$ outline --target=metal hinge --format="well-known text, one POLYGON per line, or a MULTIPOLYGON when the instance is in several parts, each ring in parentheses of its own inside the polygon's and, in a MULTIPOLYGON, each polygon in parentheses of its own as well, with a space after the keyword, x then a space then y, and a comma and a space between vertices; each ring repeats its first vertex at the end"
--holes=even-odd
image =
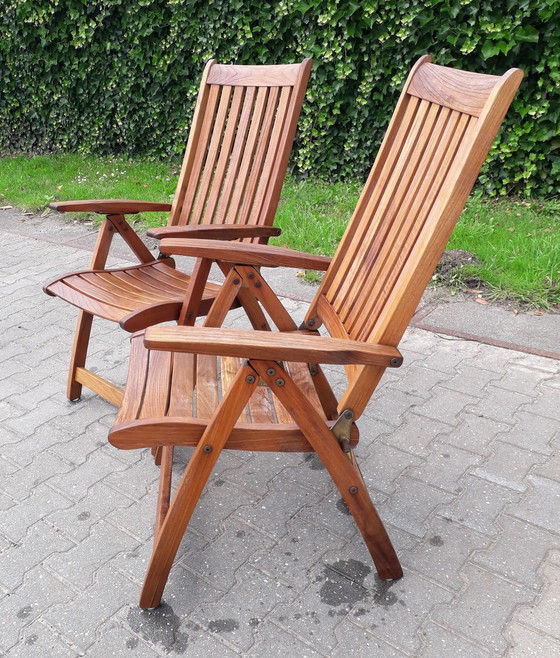
POLYGON ((337 420, 331 428, 331 431, 340 443, 344 453, 350 453, 351 449, 350 442, 351 432, 353 424, 353 420, 354 416, 352 410, 347 409, 341 413, 341 414, 337 420))

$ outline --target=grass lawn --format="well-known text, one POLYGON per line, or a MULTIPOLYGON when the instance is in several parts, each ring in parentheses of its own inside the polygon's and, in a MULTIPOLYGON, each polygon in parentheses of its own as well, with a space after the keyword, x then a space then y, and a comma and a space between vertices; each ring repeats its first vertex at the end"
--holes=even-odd
MULTIPOLYGON (((445 282, 459 286, 484 284, 486 298, 513 302, 551 309, 560 304, 560 201, 536 202, 502 200, 496 201, 473 197, 469 201, 447 248, 465 250, 475 255, 482 264, 468 265, 457 271, 445 282)), ((50 202, 57 200, 116 198, 162 201, 171 201, 175 189, 179 166, 158 162, 66 154, 31 158, 23 156, 0 159, 0 206, 11 205, 38 212, 44 212, 50 202)), ((355 205, 361 188, 361 184, 330 184, 318 181, 298 182, 288 179, 284 187, 276 221, 284 233, 274 243, 297 249, 332 256, 355 205)), ((136 219, 145 226, 161 225, 167 220, 166 214, 149 213, 136 219)))

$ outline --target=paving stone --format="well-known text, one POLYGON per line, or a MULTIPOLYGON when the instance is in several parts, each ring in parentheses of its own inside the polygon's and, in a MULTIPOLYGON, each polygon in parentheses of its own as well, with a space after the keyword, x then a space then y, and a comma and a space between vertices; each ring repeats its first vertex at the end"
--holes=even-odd
POLYGON ((522 496, 518 493, 473 476, 468 475, 463 479, 464 491, 454 504, 440 509, 440 515, 486 535, 493 536, 498 532, 496 521, 503 508, 509 503, 518 502, 522 496))
POLYGON ((289 467, 283 470, 279 477, 284 481, 297 484, 301 488, 311 491, 318 495, 322 496, 330 493, 333 489, 334 485, 327 471, 318 456, 314 453, 308 453, 302 456, 289 467))
POLYGON ((71 465, 65 462, 47 450, 46 451, 35 455, 33 462, 3 478, 0 484, 2 489, 11 496, 17 500, 21 501, 28 497, 32 490, 44 482, 54 480, 62 474, 68 473, 71 469, 71 465))
POLYGON ((542 455, 536 454, 530 451, 521 449, 495 440, 493 446, 494 451, 490 458, 483 464, 471 470, 472 474, 505 487, 521 492, 525 491, 527 487, 525 480, 527 473, 536 465, 543 464, 547 458, 542 455))
POLYGON ((500 373, 504 373, 507 369, 510 363, 520 363, 519 357, 518 353, 508 349, 487 345, 485 345, 481 348, 479 353, 468 357, 464 360, 463 365, 468 365, 500 373))
POLYGON ((461 570, 471 557, 473 551, 487 547, 490 542, 489 538, 460 525, 436 516, 430 520, 428 533, 420 544, 401 552, 401 558, 405 568, 405 576, 409 568, 421 573, 444 587, 459 591, 464 586, 464 581, 460 574, 461 570))
POLYGON ((257 642, 253 646, 245 655, 256 658, 285 658, 293 656, 300 658, 315 658, 327 655, 323 653, 319 653, 312 647, 305 643, 299 638, 281 628, 275 624, 267 621, 262 623, 259 629, 257 642))
POLYGON ((506 423, 511 425, 515 423, 514 414, 521 405, 531 402, 532 398, 528 395, 523 394, 497 387, 493 385, 488 385, 485 396, 478 404, 467 407, 467 411, 502 423, 506 423))
POLYGON ((405 476, 401 476, 397 481, 398 488, 389 500, 379 505, 379 513, 384 520, 401 529, 419 538, 424 537, 429 518, 440 506, 453 500, 453 496, 441 490, 405 476))
POLYGON ((464 410, 466 406, 473 403, 476 399, 474 396, 443 388, 440 386, 436 386, 431 390, 432 396, 428 401, 421 405, 415 407, 415 413, 422 415, 447 424, 456 427, 460 421, 459 414, 464 410))
POLYGON ((532 469, 531 474, 554 480, 560 481, 560 453, 556 452, 552 456, 539 466, 532 469))
POLYGON ((507 515, 503 515, 499 518, 502 529, 496 542, 489 548, 474 555, 471 561, 510 580, 525 586, 536 588, 541 586, 542 581, 537 573, 540 565, 554 543, 558 539, 555 535, 507 515))
POLYGON ((374 418, 398 427, 402 422, 406 413, 422 404, 425 398, 410 393, 393 389, 390 390, 386 388, 372 398, 368 406, 368 415, 374 418))
POLYGON ((422 362, 425 367, 454 375, 457 371, 457 367, 463 360, 475 358, 479 354, 480 347, 478 343, 459 340, 453 338, 447 339, 442 338, 438 343, 437 347, 432 355, 422 362))
POLYGON ((542 658, 546 656, 548 658, 560 658, 560 642, 547 635, 544 635, 521 624, 513 623, 508 626, 508 636, 511 640, 512 645, 505 654, 506 658, 542 658))
POLYGON ((473 366, 460 363, 456 368, 456 374, 451 378, 446 380, 442 380, 441 387, 447 388, 473 396, 480 397, 484 397, 486 387, 489 383, 499 379, 499 374, 490 370, 483 369, 478 366, 473 366))
MULTIPOLYGON (((123 494, 136 500, 141 500, 151 491, 157 491, 160 473, 160 468, 156 466, 149 450, 144 450, 140 452, 135 452, 140 458, 137 462, 127 468, 121 460, 119 451, 111 450, 110 452, 100 451, 95 454, 120 464, 119 470, 115 472, 110 472, 104 481, 107 485, 123 494)), ((174 464, 173 477, 173 482, 176 486, 179 475, 178 466, 174 464)))
POLYGON ((481 461, 481 457, 477 455, 444 443, 435 440, 430 446, 430 453, 427 459, 418 465, 408 469, 406 475, 410 477, 440 488, 453 494, 459 493, 462 487, 460 479, 467 470, 481 461))
POLYGON ((117 471, 121 471, 126 468, 125 464, 115 459, 111 458, 102 452, 98 450, 91 454, 87 460, 81 464, 73 468, 70 472, 51 478, 51 484, 64 493, 77 501, 82 499, 88 492, 89 488, 109 475, 113 474, 117 471))
POLYGON ((236 516, 260 529, 276 539, 282 538, 288 531, 287 522, 305 506, 318 502, 319 498, 316 493, 291 486, 280 477, 274 480, 268 493, 252 506, 244 505, 237 511, 236 516))
POLYGON ((358 658, 369 656, 377 658, 404 658, 410 654, 404 653, 395 647, 377 637, 367 630, 353 623, 351 616, 344 618, 335 630, 335 635, 339 641, 339 645, 330 655, 334 658, 345 658, 354 656, 358 658))
POLYGON ((440 437, 454 431, 448 424, 411 413, 407 415, 403 424, 390 435, 383 438, 383 442, 410 453, 421 456, 426 456, 430 454, 428 446, 436 437, 440 437))
POLYGON ((515 617, 515 621, 560 640, 560 626, 558 622, 560 618, 560 567, 555 564, 545 564, 539 572, 543 579, 544 585, 542 592, 531 606, 521 606, 516 612, 515 617))
POLYGON ((506 512, 511 515, 529 522, 540 527, 550 530, 556 533, 560 533, 560 483, 552 480, 535 475, 529 475, 527 479, 530 483, 531 487, 528 492, 519 505, 506 507, 506 512))
MULTIPOLYGON (((147 541, 153 537, 156 512, 157 498, 157 485, 155 482, 147 494, 139 500, 134 500, 128 499, 128 503, 117 508, 113 508, 107 515, 108 520, 114 525, 123 529, 142 540, 147 541)), ((120 497, 121 500, 127 500, 127 496, 111 488, 106 487, 116 497, 120 497)))
POLYGON ((368 485, 372 485, 377 489, 390 494, 395 488, 395 480, 404 472, 411 467, 421 463, 421 459, 418 457, 378 441, 371 449, 368 458, 360 462, 360 467, 368 485))
POLYGON ((216 603, 206 604, 199 606, 192 616, 193 621, 199 624, 212 633, 222 636, 239 651, 247 651, 254 643, 256 639, 255 635, 259 625, 280 602, 290 601, 293 597, 289 588, 280 584, 268 576, 255 569, 245 566, 238 571, 238 580, 235 586, 231 589, 216 603), (248 591, 251 595, 247 596, 248 591))
POLYGON ((426 399, 431 397, 430 391, 435 385, 450 380, 452 376, 448 372, 443 372, 426 367, 424 363, 412 364, 402 370, 403 374, 390 385, 390 390, 398 390, 408 394, 416 395, 426 399))
POLYGON ((69 461, 66 455, 60 449, 58 443, 59 441, 63 443, 71 439, 70 435, 66 434, 61 431, 53 431, 52 426, 48 423, 39 428, 32 434, 23 438, 17 435, 13 434, 14 440, 7 441, 7 437, 3 436, 2 454, 21 467, 27 467, 35 460, 38 454, 48 451, 47 456, 47 460, 53 456, 62 457, 61 461, 65 462, 69 461))
POLYGON ((65 643, 58 634, 53 632, 44 624, 39 621, 35 621, 22 631, 22 639, 19 644, 13 647, 7 654, 11 658, 76 658, 80 655, 65 643))
POLYGON ((424 644, 419 654, 422 658, 442 658, 446 657, 479 658, 490 658, 490 656, 497 657, 498 654, 489 651, 484 648, 478 647, 467 640, 437 624, 432 623, 428 623, 421 632, 421 636, 424 644))
POLYGON ((250 561, 255 553, 262 551, 267 555, 274 543, 271 539, 236 518, 228 518, 225 523, 221 533, 209 543, 200 548, 189 553, 184 560, 184 565, 195 573, 199 574, 215 587, 225 591, 236 584, 236 572, 241 566, 250 561))
POLYGON ((437 623, 455 631, 491 651, 503 653, 507 647, 504 631, 507 623, 517 605, 532 600, 533 593, 509 582, 490 572, 468 564, 463 571, 466 581, 465 589, 458 594, 452 605, 436 607, 431 618, 437 623))
POLYGON ((94 584, 86 589, 82 590, 68 603, 60 598, 42 615, 48 624, 70 640, 82 651, 87 650, 96 640, 97 629, 125 605, 138 596, 137 586, 118 573, 112 570, 108 566, 104 566, 97 572, 94 584))
POLYGON ((76 593, 67 587, 57 579, 40 567, 29 568, 22 585, 0 600, 0 650, 6 650, 17 643, 22 629, 29 626, 46 610, 55 603, 65 603, 75 597, 76 593))
POLYGON ((253 454, 252 458, 248 461, 241 461, 236 465, 221 470, 219 474, 219 479, 228 481, 237 487, 257 496, 264 495, 268 488, 268 483, 287 468, 294 465, 296 462, 302 460, 300 455, 292 455, 285 453, 276 453, 268 454, 253 454))
POLYGON ((552 450, 550 443, 554 436, 560 433, 558 421, 522 411, 517 411, 514 416, 516 423, 515 427, 509 429, 504 433, 498 434, 496 438, 500 440, 525 449, 547 455, 551 454, 552 450))
POLYGON ((91 527, 91 534, 78 545, 65 552, 49 556, 44 562, 47 567, 61 575, 63 579, 79 589, 83 589, 89 586, 92 582, 95 572, 113 557, 116 553, 133 551, 138 545, 138 541, 103 521, 91 527))
POLYGON ((559 410, 558 399, 559 399, 558 392, 552 388, 547 388, 543 386, 539 390, 539 396, 532 404, 528 404, 523 407, 522 411, 546 417, 555 420, 558 424, 559 432, 560 430, 559 410))
POLYGON ((538 388, 540 384, 550 378, 550 374, 534 368, 525 366, 517 363, 510 364, 506 373, 503 378, 493 383, 495 386, 535 397, 539 394, 538 388))
POLYGON ((531 369, 539 369, 547 373, 554 375, 560 374, 560 364, 558 360, 548 358, 544 357, 526 354, 521 356, 515 360, 516 365, 521 366, 525 366, 531 369))
POLYGON ((442 442, 482 455, 488 455, 490 452, 490 444, 496 434, 500 432, 505 432, 512 428, 506 424, 498 422, 473 413, 462 413, 459 418, 460 422, 458 427, 439 439, 442 442))
POLYGON ((55 510, 65 510, 74 503, 43 483, 32 489, 28 497, 0 514, 0 527, 5 535, 12 541, 17 543, 25 536, 29 528, 55 510))
POLYGON ((7 428, 16 432, 23 436, 29 436, 39 427, 45 423, 51 422, 55 418, 71 412, 71 408, 59 404, 52 399, 48 399, 41 402, 30 412, 23 414, 20 411, 15 417, 9 418, 4 421, 7 428))
MULTIPOLYGON (((116 656, 120 658, 153 658, 160 656, 160 654, 149 646, 146 642, 137 635, 130 632, 110 621, 100 629, 99 637, 95 643, 94 654, 90 650, 86 655, 95 655, 95 658, 103 658, 111 656, 116 656)), ((184 645, 180 642, 176 648, 182 649, 184 645)))
MULTIPOLYGON (((289 531, 273 548, 265 544, 250 558, 250 564, 279 581, 288 585, 292 585, 299 590, 304 588, 309 582, 309 566, 320 562, 327 551, 335 550, 340 551, 344 545, 344 540, 336 537, 325 529, 297 517, 288 524, 289 531)), ((218 564, 215 569, 220 569, 218 564)))

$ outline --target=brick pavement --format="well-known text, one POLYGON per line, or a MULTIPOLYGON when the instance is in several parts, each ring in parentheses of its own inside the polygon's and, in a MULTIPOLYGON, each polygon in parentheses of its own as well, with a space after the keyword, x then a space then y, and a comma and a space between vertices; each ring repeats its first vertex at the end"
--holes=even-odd
MULTIPOLYGON (((76 310, 41 293, 41 283, 57 274, 85 266, 90 255, 71 241, 86 229, 56 224, 56 231, 21 236, 22 227, 4 222, 1 236, 3 297, 0 337, 0 655, 49 658, 81 656, 285 656, 498 657, 560 656, 560 428, 558 418, 559 361, 410 329, 401 345, 406 365, 388 375, 359 423, 362 437, 357 452, 368 487, 404 564, 405 578, 392 584, 377 579, 362 541, 319 461, 312 455, 226 453, 220 458, 183 542, 164 594, 164 606, 153 612, 141 612, 136 604, 149 555, 158 473, 147 451, 117 451, 105 440, 115 412, 112 406, 87 392, 78 404, 65 400, 66 369, 76 310)), ((122 383, 126 374, 127 337, 108 323, 98 321, 91 362, 122 383)), ((303 315, 305 303, 284 299, 295 316, 303 315)), ((190 450, 179 450, 175 471, 179 475, 190 450)), ((336 384, 341 373, 329 367, 328 374, 336 384)), ((242 321, 238 311, 231 318, 232 327, 242 321)))

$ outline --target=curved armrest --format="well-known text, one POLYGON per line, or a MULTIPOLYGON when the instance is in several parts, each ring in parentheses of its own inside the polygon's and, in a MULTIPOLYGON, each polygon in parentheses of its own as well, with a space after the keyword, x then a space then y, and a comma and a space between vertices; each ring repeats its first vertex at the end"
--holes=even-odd
POLYGON ((134 214, 151 211, 167 212, 171 210, 171 204, 145 201, 124 200, 116 199, 109 199, 105 200, 89 200, 67 201, 50 203, 49 207, 60 212, 90 212, 102 214, 134 214))
POLYGON ((146 329, 144 343, 150 349, 178 352, 197 353, 219 356, 230 356, 250 359, 335 364, 347 365, 352 364, 392 367, 401 366, 403 359, 396 347, 365 343, 348 339, 340 339, 297 332, 287 333, 185 326, 161 327, 153 327, 146 329))
POLYGON ((182 240, 178 238, 166 238, 161 241, 160 248, 163 253, 198 257, 240 264, 271 267, 282 266, 303 269, 327 270, 332 259, 327 257, 315 255, 275 246, 248 243, 228 242, 224 243, 216 240, 182 240))
POLYGON ((148 236, 156 239, 173 238, 187 238, 208 239, 231 240, 254 237, 256 238, 277 236, 281 234, 281 229, 275 227, 247 225, 240 226, 232 225, 193 225, 189 226, 171 226, 167 227, 153 228, 147 231, 148 236))

